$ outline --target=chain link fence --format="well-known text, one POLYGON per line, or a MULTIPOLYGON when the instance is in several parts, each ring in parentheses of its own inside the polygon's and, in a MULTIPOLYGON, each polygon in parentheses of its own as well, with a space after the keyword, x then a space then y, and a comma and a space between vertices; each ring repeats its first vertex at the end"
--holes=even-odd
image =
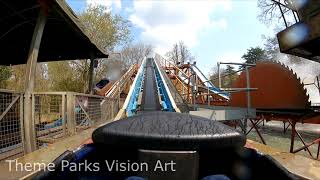
POLYGON ((23 149, 23 140, 22 136, 23 132, 22 125, 22 102, 23 96, 19 93, 11 91, 5 90, 0 90, 0 161, 6 159, 13 159, 19 156, 23 155, 24 150, 23 149))
MULTIPOLYGON (((45 92, 43 93, 33 93, 32 98, 32 119, 35 135, 35 139, 31 140, 36 144, 38 149, 45 147, 66 137, 71 136, 81 131, 112 120, 119 110, 119 99, 108 98, 100 96, 69 92, 45 92)), ((12 159, 24 155, 23 106, 23 94, 13 92, 6 90, 0 90, 0 161, 6 159, 12 159)))
POLYGON ((33 96, 33 116, 35 125, 36 137, 36 143, 38 148, 46 147, 48 144, 53 143, 62 138, 66 136, 65 113, 65 93, 43 93, 39 94, 35 93, 33 96))
POLYGON ((104 98, 94 96, 80 95, 76 95, 75 98, 75 110, 76 114, 75 118, 76 124, 76 130, 79 131, 86 129, 97 123, 101 122, 102 118, 102 113, 101 104, 104 99, 104 98))

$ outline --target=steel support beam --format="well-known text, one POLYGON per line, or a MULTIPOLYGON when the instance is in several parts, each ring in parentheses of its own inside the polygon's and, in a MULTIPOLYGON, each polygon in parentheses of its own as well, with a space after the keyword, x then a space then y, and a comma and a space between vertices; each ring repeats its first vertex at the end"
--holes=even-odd
POLYGON ((24 133, 25 143, 25 152, 28 153, 33 151, 36 150, 36 143, 35 128, 34 121, 32 118, 32 95, 34 88, 35 83, 36 71, 37 62, 40 46, 41 41, 47 19, 47 18, 43 11, 41 9, 39 13, 39 14, 33 34, 33 35, 30 46, 26 69, 25 89, 24 110, 24 123, 25 131, 24 129, 25 135, 24 133))

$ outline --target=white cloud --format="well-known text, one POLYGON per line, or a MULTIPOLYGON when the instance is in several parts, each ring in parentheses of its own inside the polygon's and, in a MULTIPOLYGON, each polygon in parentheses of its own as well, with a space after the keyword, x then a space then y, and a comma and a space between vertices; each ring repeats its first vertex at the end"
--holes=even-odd
POLYGON ((121 8, 122 7, 121 0, 86 0, 86 4, 89 5, 95 6, 99 5, 108 7, 109 9, 107 10, 112 10, 119 11, 121 8), (111 8, 115 7, 114 8, 114 9, 111 8))
POLYGON ((187 1, 177 0, 174 1, 170 0, 155 1, 147 0, 140 1, 136 0, 133 4, 133 8, 132 13, 129 18, 133 24, 142 29, 141 40, 151 43, 156 47, 156 51, 162 54, 167 51, 174 43, 182 40, 191 48, 198 44, 199 34, 203 31, 210 28, 219 28, 223 29, 227 28, 227 24, 226 20, 222 18, 221 19, 211 20, 210 16, 214 10, 221 9, 225 11, 231 10, 231 0, 203 0, 199 1, 191 0, 187 1))

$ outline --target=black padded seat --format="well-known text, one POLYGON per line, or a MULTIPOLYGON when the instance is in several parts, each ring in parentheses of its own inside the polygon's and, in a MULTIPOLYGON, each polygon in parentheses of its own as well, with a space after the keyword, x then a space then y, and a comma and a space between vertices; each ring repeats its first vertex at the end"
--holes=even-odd
POLYGON ((115 147, 162 150, 204 150, 230 148, 238 148, 243 147, 246 141, 246 138, 243 134, 232 128, 219 122, 196 116, 179 113, 155 111, 157 112, 151 112, 139 114, 138 115, 113 122, 99 128, 94 131, 92 137, 94 143, 99 145, 115 147))

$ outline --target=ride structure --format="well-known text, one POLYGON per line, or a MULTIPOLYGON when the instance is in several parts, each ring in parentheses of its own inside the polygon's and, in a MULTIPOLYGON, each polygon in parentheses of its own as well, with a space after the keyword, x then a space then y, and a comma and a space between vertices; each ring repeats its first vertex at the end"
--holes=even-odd
MULTIPOLYGON (((96 173, 63 171, 57 170, 52 172, 44 171, 38 173, 33 176, 39 178, 65 177, 76 178, 82 177, 93 178, 103 177, 108 178, 124 178, 132 176, 138 176, 156 179, 165 177, 171 179, 197 179, 216 174, 223 174, 233 179, 241 179, 245 176, 252 178, 268 179, 273 177, 287 179, 305 178, 304 174, 297 174, 288 171, 276 163, 274 159, 266 155, 260 155, 248 145, 244 146, 245 136, 232 128, 217 122, 196 116, 178 113, 178 108, 169 109, 170 105, 175 108, 176 105, 168 84, 175 82, 175 78, 164 78, 171 75, 165 71, 169 69, 162 66, 162 70, 156 61, 152 58, 147 58, 141 64, 136 74, 124 104, 114 121, 99 128, 93 133, 92 139, 75 151, 67 151, 54 161, 58 168, 64 159, 72 163, 93 162, 100 162, 99 159, 110 160, 116 158, 132 162, 143 162, 154 163, 156 159, 165 160, 173 158, 179 163, 184 165, 179 167, 176 173, 161 174, 144 171, 137 173, 127 172, 123 173, 104 173, 100 171, 96 173), (247 174, 236 174, 230 166, 236 162, 240 163, 237 168, 251 169, 247 174), (261 177, 261 173, 267 169, 273 173, 269 176, 261 177), (215 161, 220 166, 212 166, 215 161), (245 158, 240 154, 246 154, 245 158)), ((295 79, 289 79, 295 76, 280 64, 268 63, 256 64, 256 69, 252 68, 248 71, 253 77, 249 79, 253 86, 258 88, 269 87, 266 91, 257 94, 251 93, 252 98, 251 105, 257 109, 257 117, 266 115, 265 110, 270 110, 273 105, 277 111, 288 110, 282 107, 289 107, 295 110, 309 107, 309 102, 302 85, 295 79), (270 85, 271 81, 252 80, 259 76, 260 68, 265 68, 265 72, 275 71, 271 73, 279 78, 277 85, 286 85, 282 81, 290 80, 287 84, 297 96, 303 96, 293 101, 290 93, 283 97, 280 91, 276 96, 282 97, 283 105, 271 104, 276 102, 271 99, 269 104, 254 100, 261 93, 267 97, 271 98, 273 93, 270 85)), ((229 106, 245 106, 245 91, 238 96, 230 94, 229 106)), ((241 73, 235 84, 240 87, 244 85, 245 73, 241 73)), ((192 102, 192 94, 185 97, 192 102)), ((231 108, 226 106, 219 106, 223 108, 231 108)), ((190 83, 186 81, 182 86, 190 83)), ((192 85, 189 89, 195 89, 192 85)), ((251 118, 252 122, 257 119, 251 118)), ((194 96, 201 93, 194 93, 194 96)))
MULTIPOLYGON (((297 106, 286 112, 286 106, 276 106, 276 110, 261 106, 253 100, 253 109, 257 108, 253 117, 249 116, 251 108, 228 107, 233 101, 233 94, 229 95, 223 89, 214 87, 203 75, 194 64, 177 64, 169 62, 160 62, 157 57, 145 59, 136 72, 133 68, 122 78, 116 83, 111 84, 103 94, 108 97, 118 96, 120 101, 121 96, 127 95, 125 102, 114 121, 96 129, 92 135, 76 134, 79 130, 77 122, 72 121, 72 116, 77 116, 74 108, 84 111, 84 105, 77 103, 79 94, 62 96, 62 105, 69 108, 62 108, 61 117, 54 126, 61 125, 64 134, 76 135, 82 141, 87 137, 93 137, 79 147, 68 150, 53 161, 56 168, 61 167, 61 163, 66 161, 79 165, 85 162, 99 162, 104 165, 106 160, 111 161, 117 159, 124 161, 153 163, 157 160, 166 161, 173 159, 180 165, 175 173, 168 174, 143 172, 139 173, 132 172, 117 172, 101 171, 97 172, 71 171, 69 166, 62 170, 57 168, 54 172, 44 170, 27 177, 44 178, 67 178, 74 179, 79 178, 95 179, 99 177, 121 179, 136 175, 153 179, 180 179, 198 179, 212 175, 223 174, 232 179, 292 179, 312 177, 320 177, 317 162, 307 159, 301 159, 309 166, 297 166, 293 163, 289 163, 290 172, 277 162, 287 158, 295 162, 301 157, 282 153, 276 161, 270 156, 259 153, 263 148, 257 150, 249 145, 244 134, 220 123, 209 119, 182 113, 183 105, 208 105, 207 107, 219 108, 226 112, 228 108, 237 115, 244 111, 243 119, 237 117, 238 120, 250 120, 253 124, 252 128, 258 129, 253 122, 269 114, 270 120, 277 117, 293 117, 300 107, 308 113, 298 115, 299 119, 306 116, 317 121, 317 111, 312 109, 301 94, 301 88, 293 88, 292 92, 297 92, 300 97, 289 97, 293 99, 297 98, 297 106), (271 172, 266 176, 260 176, 266 172, 271 172), (300 169, 307 169, 302 174, 300 169), (258 114, 258 118, 254 117, 258 114)), ((20 99, 20 108, 24 129, 16 132, 21 138, 21 144, 27 144, 26 153, 35 150, 31 141, 36 139, 33 130, 34 115, 30 108, 34 106, 34 97, 38 95, 33 92, 35 68, 43 29, 47 19, 50 29, 59 30, 63 33, 67 32, 56 21, 62 22, 69 30, 61 39, 73 37, 67 42, 75 42, 74 46, 65 43, 66 48, 81 46, 82 52, 77 48, 60 52, 56 51, 54 55, 50 54, 50 47, 54 47, 51 42, 57 43, 59 39, 52 39, 52 30, 41 46, 40 59, 48 57, 61 59, 70 58, 94 58, 107 56, 91 43, 85 34, 80 33, 81 36, 69 36, 82 32, 80 27, 70 12, 62 13, 67 8, 61 5, 61 1, 55 0, 39 8, 38 2, 12 3, 37 8, 36 13, 32 13, 28 19, 38 19, 34 14, 39 14, 38 21, 34 23, 36 27, 28 28, 28 31, 35 29, 28 57, 28 77, 34 77, 28 80, 25 94, 19 98, 13 98, 15 102, 20 99), (43 12, 55 13, 48 19, 43 12), (46 11, 45 7, 49 7, 50 11, 46 11)), ((239 106, 251 104, 250 97, 262 96, 263 86, 258 87, 257 96, 248 90, 248 82, 258 86, 267 84, 260 76, 261 83, 254 84, 253 76, 248 77, 249 73, 254 73, 254 66, 244 74, 240 75, 239 85, 241 85, 241 76, 246 76, 246 104, 240 94, 239 106)), ((46 160, 46 158, 57 151, 63 149, 75 139, 68 139, 59 145, 31 153, 26 158, 46 160)), ((288 80, 293 74, 285 71, 284 75, 279 73, 279 77, 285 77, 280 82, 288 80)), ((4 51, 6 57, 22 54, 26 55, 23 43, 23 52, 14 54, 4 51)), ((101 105, 105 100, 99 101, 101 97, 91 96, 90 98, 98 100, 95 104, 101 105)), ((1 120, 9 111, 14 102, 1 114, 1 120)), ((89 119, 93 115, 85 112, 84 116, 89 119)), ((214 109, 210 112, 216 115, 220 110, 214 109)), ((47 125, 45 130, 52 129, 51 125, 47 125)), ((8 48, 6 40, 2 48, 8 48)), ((264 97, 273 98, 272 93, 264 97)), ((100 113, 95 114, 98 122, 100 113)), ((17 37, 24 37, 20 31, 17 37)), ((20 14, 12 13, 15 15, 7 17, 15 17, 20 14)), ((274 67, 272 69, 284 70, 280 68, 274 67)), ((301 149, 307 149, 308 144, 301 149)), ((227 120, 232 118, 225 116, 227 120)), ((86 105, 90 106, 92 101, 86 105)), ((215 120, 219 120, 217 115, 215 120)), ((257 68, 261 67, 258 63, 257 68)))
POLYGON ((161 72, 157 64, 153 58, 145 58, 142 62, 136 75, 122 108, 116 117, 117 120, 125 116, 130 117, 140 112, 147 111, 161 111, 180 112, 179 108, 177 107, 169 89, 161 72))
POLYGON ((227 105, 229 98, 229 93, 225 92, 213 85, 211 81, 207 79, 204 75, 196 65, 195 63, 193 64, 189 63, 183 64, 176 64, 164 58, 157 54, 155 58, 159 63, 165 71, 167 75, 171 80, 177 90, 185 102, 189 104, 197 104, 220 105, 227 105))
MULTIPOLYGON (((319 144, 316 155, 312 155, 309 146, 319 143, 319 139, 316 139, 309 143, 305 142, 302 136, 296 128, 296 123, 304 123, 319 124, 319 115, 316 107, 312 107, 304 85, 294 72, 287 67, 280 63, 274 62, 260 62, 253 66, 249 66, 248 71, 243 70, 233 84, 231 88, 219 88, 213 85, 211 81, 206 78, 195 63, 180 64, 176 64, 163 58, 157 54, 153 62, 155 63, 155 71, 150 72, 146 71, 146 60, 142 63, 122 109, 118 114, 117 119, 122 119, 124 111, 128 118, 143 110, 145 102, 143 101, 146 87, 155 87, 154 83, 147 85, 144 83, 154 81, 158 84, 158 77, 161 77, 161 81, 165 87, 158 86, 158 91, 150 90, 154 97, 159 96, 158 100, 156 104, 160 104, 162 110, 167 111, 167 102, 173 102, 177 103, 177 98, 168 98, 177 93, 183 103, 188 105, 191 114, 198 115, 211 119, 222 121, 227 124, 233 126, 240 126, 245 134, 249 134, 254 128, 263 143, 267 144, 260 132, 259 125, 265 121, 281 121, 284 125, 284 133, 290 125, 292 129, 291 137, 290 152, 295 153, 305 149, 311 157, 317 159, 319 158, 319 144), (301 141, 304 147, 294 149, 296 135, 301 141), (165 76, 156 76, 161 70, 165 76), (145 79, 149 77, 157 77, 154 79, 145 79), (160 92, 169 92, 169 96, 165 94, 160 92), (248 122, 251 124, 248 130, 248 122), (251 87, 247 85, 248 81, 251 87), (157 74, 151 76, 149 74, 157 74), (170 84, 172 88, 168 88, 170 84)), ((152 99, 150 94, 148 99, 152 99)))

